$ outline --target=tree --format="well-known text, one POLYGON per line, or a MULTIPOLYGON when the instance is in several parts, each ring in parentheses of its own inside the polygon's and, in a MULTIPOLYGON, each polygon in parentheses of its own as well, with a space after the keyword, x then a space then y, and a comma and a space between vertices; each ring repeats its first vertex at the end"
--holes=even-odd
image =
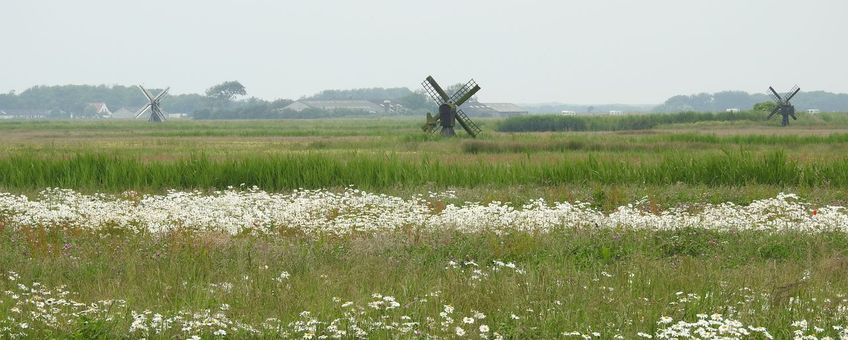
POLYGON ((211 87, 205 91, 207 96, 216 100, 222 103, 228 103, 233 100, 237 96, 243 96, 247 94, 245 88, 242 84, 237 81, 227 81, 220 84, 211 87))
POLYGON ((773 111, 777 106, 777 104, 772 101, 768 101, 764 102, 761 102, 754 105, 753 108, 754 111, 769 112, 773 111))

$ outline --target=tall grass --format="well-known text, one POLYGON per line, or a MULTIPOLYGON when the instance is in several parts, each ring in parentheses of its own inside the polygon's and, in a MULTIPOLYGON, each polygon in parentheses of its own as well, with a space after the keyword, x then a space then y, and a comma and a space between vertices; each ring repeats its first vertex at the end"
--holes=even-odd
POLYGON ((601 159, 590 156, 584 159, 558 162, 536 162, 529 158, 509 163, 463 162, 454 163, 426 158, 411 160, 392 154, 377 155, 351 152, 334 154, 322 153, 297 153, 263 156, 231 157, 220 159, 198 154, 182 159, 162 161, 145 161, 138 157, 109 155, 98 153, 80 153, 63 159, 39 157, 30 153, 15 154, 0 160, 0 187, 7 189, 37 189, 47 187, 60 187, 84 190, 117 191, 131 189, 151 190, 223 188, 232 185, 255 185, 267 190, 354 186, 370 189, 431 185, 446 187, 473 187, 481 185, 500 187, 519 185, 550 185, 584 183, 617 184, 678 184, 726 185, 763 184, 771 185, 848 187, 848 158, 801 162, 789 159, 782 151, 759 155, 742 152, 690 155, 666 153, 657 159, 636 163, 625 160, 601 159))
POLYGON ((650 129, 662 124, 677 124, 710 121, 738 121, 742 120, 753 121, 760 121, 765 120, 765 116, 760 112, 718 113, 707 113, 683 112, 672 114, 655 114, 612 116, 560 116, 550 115, 511 117, 498 124, 497 130, 503 132, 556 131, 607 131, 640 130, 650 129))

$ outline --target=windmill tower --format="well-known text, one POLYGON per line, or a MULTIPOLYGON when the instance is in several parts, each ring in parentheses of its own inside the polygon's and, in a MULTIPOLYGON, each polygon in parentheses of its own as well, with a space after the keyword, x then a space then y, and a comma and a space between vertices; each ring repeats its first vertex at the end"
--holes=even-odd
POLYGON ((773 98, 777 105, 767 118, 768 119, 780 112, 782 118, 781 126, 788 126, 790 115, 795 120, 797 120, 794 107, 789 101, 801 90, 796 84, 791 90, 782 96, 780 96, 770 85, 769 89, 773 98))
POLYGON ((454 128, 455 122, 459 122, 460 126, 470 135, 474 137, 482 131, 459 107, 473 96, 480 88, 478 84, 472 79, 458 90, 452 96, 448 96, 446 92, 442 89, 432 76, 428 76, 422 84, 424 88, 434 102, 439 103, 439 115, 435 118, 428 112, 426 124, 421 128, 426 132, 435 132, 441 125, 441 135, 446 136, 455 136, 454 128))
POLYGON ((168 87, 155 97, 154 97, 144 88, 140 85, 138 86, 141 90, 149 102, 143 108, 139 110, 135 117, 138 118, 142 115, 149 110, 151 111, 150 115, 148 119, 149 122, 162 122, 166 120, 165 116, 162 112, 160 106, 160 102, 162 98, 167 92, 169 89, 168 87))

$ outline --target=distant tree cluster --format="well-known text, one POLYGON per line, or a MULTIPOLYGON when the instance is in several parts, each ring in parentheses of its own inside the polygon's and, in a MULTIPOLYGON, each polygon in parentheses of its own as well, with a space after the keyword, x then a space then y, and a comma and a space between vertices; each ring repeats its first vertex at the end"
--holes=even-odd
MULTIPOLYGON (((18 94, 11 92, 7 94, 0 94, 0 110, 26 110, 47 113, 49 117, 57 118, 84 115, 88 112, 87 108, 89 103, 96 102, 105 102, 113 111, 123 108, 133 111, 137 110, 148 102, 137 87, 116 85, 112 86, 101 85, 97 86, 83 85, 63 85, 61 86, 36 86, 28 89, 18 94)), ((169 112, 192 112, 197 108, 207 106, 208 100, 205 96, 194 94, 170 95, 166 100, 166 106, 169 112)), ((163 89, 148 89, 155 94, 163 89)))
MULTIPOLYGON (((756 104, 773 101, 771 97, 765 94, 751 94, 740 91, 725 91, 712 94, 704 93, 692 95, 679 95, 670 98, 653 111, 660 112, 680 112, 685 111, 708 112, 718 112, 733 108, 744 110, 753 109, 756 104)), ((801 92, 792 99, 793 105, 800 110, 813 108, 831 112, 841 112, 848 111, 848 94, 837 94, 821 91, 814 91, 810 92, 801 92)))

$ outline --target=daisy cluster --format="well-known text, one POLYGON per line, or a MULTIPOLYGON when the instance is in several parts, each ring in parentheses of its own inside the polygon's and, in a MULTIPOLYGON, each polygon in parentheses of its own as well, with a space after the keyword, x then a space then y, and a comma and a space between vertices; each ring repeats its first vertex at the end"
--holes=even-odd
POLYGON ((77 294, 62 287, 51 289, 37 282, 27 285, 18 282, 20 275, 9 271, 5 284, 10 284, 15 288, 4 291, 0 303, 0 315, 7 314, 5 318, 0 319, 0 337, 16 339, 71 331, 86 326, 80 323, 105 324, 129 324, 127 329, 119 331, 135 338, 149 338, 172 337, 190 339, 236 337, 311 338, 329 339, 352 338, 364 339, 375 336, 431 338, 435 337, 472 335, 485 339, 503 339, 502 335, 485 323, 486 314, 475 310, 460 314, 450 305, 439 305, 441 292, 436 291, 403 304, 393 296, 376 293, 372 294, 370 300, 357 302, 333 298, 334 310, 322 317, 310 311, 303 311, 293 320, 288 322, 272 317, 260 322, 250 323, 232 318, 230 305, 222 304, 213 310, 181 310, 173 312, 160 312, 149 310, 137 311, 130 308, 125 300, 107 300, 92 302, 79 302, 71 298, 77 294), (435 305, 440 306, 438 315, 423 316, 414 314, 435 305))
POLYGON ((0 222, 13 228, 50 228, 55 227, 88 229, 123 228, 139 232, 160 233, 175 230, 213 231, 230 233, 271 234, 292 230, 306 235, 342 235, 389 232, 402 230, 511 233, 516 232, 544 233, 559 228, 621 228, 655 230, 698 228, 723 231, 751 230, 816 232, 833 231, 848 231, 848 214, 842 206, 812 207, 792 194, 780 194, 773 198, 758 200, 746 205, 727 203, 673 208, 657 213, 650 212, 639 203, 622 206, 610 213, 601 212, 582 202, 549 202, 539 199, 517 207, 505 202, 445 204, 433 193, 405 198, 365 192, 353 188, 338 192, 323 190, 299 190, 289 193, 270 193, 254 188, 245 190, 233 189, 208 193, 171 191, 165 194, 139 196, 131 191, 120 195, 93 194, 89 195, 65 189, 47 189, 32 199, 25 196, 0 192, 0 222))

